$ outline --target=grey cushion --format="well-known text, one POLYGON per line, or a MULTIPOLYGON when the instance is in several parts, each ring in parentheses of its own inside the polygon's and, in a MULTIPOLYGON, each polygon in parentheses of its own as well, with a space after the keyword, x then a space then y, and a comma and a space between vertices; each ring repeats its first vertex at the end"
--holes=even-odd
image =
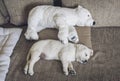
POLYGON ((27 19, 28 13, 30 10, 31 9, 35 6, 37 5, 44 4, 52 4, 53 2, 53 0, 4 0, 6 6, 10 16, 10 22, 16 25, 19 25, 27 23, 27 19))
POLYGON ((0 0, 0 25, 4 24, 9 22, 9 16, 7 10, 3 1, 4 0, 0 0))
MULTIPOLYGON (((77 32, 79 37, 80 42, 78 43, 82 43, 91 48, 92 48, 91 39, 91 28, 89 27, 76 27, 77 32)), ((58 39, 57 34, 57 30, 50 29, 46 29, 44 30, 39 33, 40 37, 40 39, 58 39)))
POLYGON ((74 6, 79 4, 88 9, 92 13, 93 17, 96 21, 96 25, 97 27, 100 26, 98 27, 105 26, 120 26, 120 13, 119 15, 120 11, 120 0, 62 0, 64 5, 65 6, 69 7, 74 6))
POLYGON ((5 23, 5 19, 4 18, 1 14, 0 12, 0 25, 4 24, 5 23))

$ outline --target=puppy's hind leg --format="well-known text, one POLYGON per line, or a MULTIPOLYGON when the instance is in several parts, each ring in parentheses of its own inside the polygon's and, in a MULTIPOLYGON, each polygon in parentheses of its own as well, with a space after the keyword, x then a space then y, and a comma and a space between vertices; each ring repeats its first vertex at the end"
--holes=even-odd
POLYGON ((28 73, 32 76, 34 73, 33 69, 34 65, 40 58, 39 55, 40 57, 40 52, 33 52, 31 56, 31 58, 29 62, 29 68, 28 73))
POLYGON ((24 73, 27 74, 29 65, 29 61, 28 60, 24 68, 24 73))
POLYGON ((26 59, 27 62, 24 68, 24 73, 27 74, 29 65, 30 60, 29 62, 31 54, 29 50, 27 57, 27 61, 26 59))

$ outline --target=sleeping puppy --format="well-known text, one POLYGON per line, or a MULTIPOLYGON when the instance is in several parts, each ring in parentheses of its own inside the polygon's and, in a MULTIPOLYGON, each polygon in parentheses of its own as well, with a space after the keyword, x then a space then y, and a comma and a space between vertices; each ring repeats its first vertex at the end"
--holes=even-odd
POLYGON ((34 73, 33 68, 35 63, 40 59, 42 54, 44 54, 45 57, 43 58, 46 60, 60 60, 63 66, 63 71, 65 75, 72 74, 70 75, 75 75, 76 73, 73 67, 72 62, 75 61, 82 63, 87 63, 90 57, 91 56, 93 55, 93 51, 94 50, 90 49, 84 45, 80 44, 75 44, 69 43, 65 45, 59 41, 55 40, 43 40, 39 41, 34 44, 33 45, 29 51, 27 58, 27 62, 25 67, 24 69, 24 73, 27 74, 27 73, 32 76, 34 73))
POLYGON ((29 14, 28 19, 28 26, 27 30, 25 34, 25 38, 28 40, 38 40, 39 38, 38 34, 36 34, 44 29, 49 28, 54 28, 58 29, 58 36, 59 40, 60 40, 65 44, 69 43, 68 42, 68 40, 73 42, 76 43, 79 41, 77 33, 74 26, 91 26, 95 25, 95 22, 93 18, 92 17, 91 13, 87 9, 82 7, 82 6, 79 5, 78 7, 73 9, 74 8, 53 7, 55 6, 46 5, 42 5, 44 6, 37 6, 32 9, 29 14))

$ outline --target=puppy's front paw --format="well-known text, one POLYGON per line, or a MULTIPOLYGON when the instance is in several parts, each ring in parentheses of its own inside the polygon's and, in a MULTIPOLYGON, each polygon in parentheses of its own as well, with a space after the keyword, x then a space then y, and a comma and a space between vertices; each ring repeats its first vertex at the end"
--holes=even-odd
POLYGON ((75 70, 69 70, 69 74, 72 75, 76 75, 76 74, 75 70))

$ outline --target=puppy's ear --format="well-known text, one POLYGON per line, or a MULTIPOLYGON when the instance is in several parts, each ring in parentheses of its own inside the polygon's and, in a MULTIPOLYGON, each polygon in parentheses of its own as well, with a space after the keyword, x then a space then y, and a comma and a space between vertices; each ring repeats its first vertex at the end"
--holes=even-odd
POLYGON ((94 50, 90 49, 90 56, 93 56, 93 51, 94 50))

